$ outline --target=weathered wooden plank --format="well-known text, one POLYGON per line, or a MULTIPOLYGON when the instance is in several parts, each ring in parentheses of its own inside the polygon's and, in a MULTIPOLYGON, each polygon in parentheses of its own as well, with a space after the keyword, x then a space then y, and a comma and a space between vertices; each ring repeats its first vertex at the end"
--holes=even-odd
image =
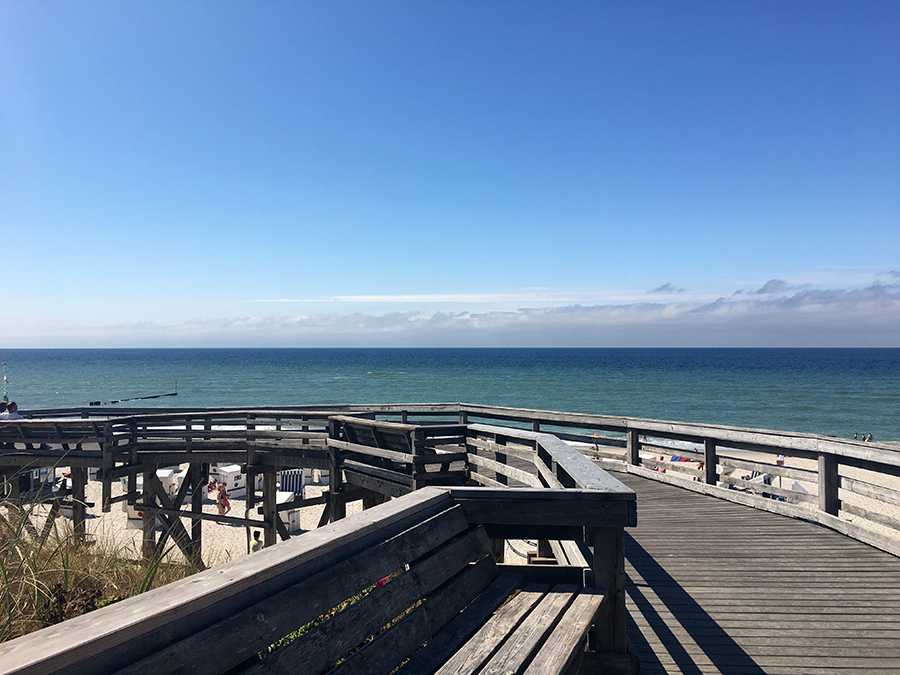
POLYGON ((346 483, 384 494, 393 497, 400 497, 412 491, 410 486, 370 476, 362 473, 351 471, 345 471, 346 483))
POLYGON ((419 673, 432 673, 436 671, 458 651, 486 622, 494 612, 521 584, 523 576, 512 573, 503 573, 440 632, 435 636, 399 670, 398 675, 409 675, 419 673))
POLYGON ((575 657, 578 648, 583 646, 586 635, 597 610, 604 599, 602 592, 596 589, 583 589, 575 598, 566 612, 525 672, 525 675, 545 675, 549 673, 563 673, 575 657))
POLYGON ((458 651, 440 668, 436 671, 436 675, 471 675, 479 671, 481 667, 496 651, 503 642, 547 592, 548 587, 540 586, 527 586, 511 600, 498 610, 490 620, 458 651))
POLYGON ((522 483, 531 487, 540 488, 541 484, 535 476, 527 472, 499 462, 470 453, 468 456, 468 462, 473 465, 493 471, 514 479, 522 483))
MULTIPOLYGON (((395 579, 376 589, 352 605, 248 670, 246 674, 263 673, 270 675, 296 672, 296 663, 301 659, 306 672, 315 673, 322 671, 362 643, 439 586, 486 552, 489 544, 482 528, 478 529, 434 552, 395 579)), ((428 632, 419 638, 419 643, 431 636, 428 632)), ((496 570, 487 573, 496 576, 496 570)), ((492 559, 484 564, 491 565, 492 559)), ((401 654, 394 665, 402 658, 401 654)))
POLYGON ((457 502, 463 505, 470 522, 475 523, 567 526, 565 525, 624 527, 632 526, 637 518, 633 491, 623 494, 575 490, 553 491, 544 489, 524 488, 502 491, 502 496, 484 488, 448 487, 457 502))
POLYGON ((342 463, 345 471, 357 473, 404 485, 412 486, 412 478, 410 474, 374 466, 362 462, 346 459, 342 463))
POLYGON ((429 637, 435 634, 445 626, 498 576, 492 556, 486 556, 431 596, 389 627, 374 640, 364 646, 331 671, 335 675, 378 675, 389 672, 399 664, 429 637))
POLYGON ((348 451, 376 457, 379 457, 402 463, 410 463, 414 462, 415 458, 413 454, 408 452, 403 452, 370 446, 329 438, 327 441, 327 445, 344 451, 348 451))
POLYGON ((845 476, 840 476, 840 488, 859 495, 897 506, 900 506, 900 492, 894 489, 888 488, 845 476))
POLYGON ((554 627, 578 590, 572 586, 559 585, 553 588, 528 615, 490 659, 481 671, 479 675, 503 675, 511 672, 515 673, 527 662, 540 645, 545 634, 554 627))
POLYGON ((341 559, 372 537, 402 525, 406 519, 450 505, 449 493, 437 488, 426 488, 401 499, 394 500, 260 552, 194 575, 189 578, 103 608, 66 622, 0 645, 0 673, 64 673, 71 675, 112 672, 177 640, 232 616, 239 599, 265 597, 273 593, 272 588, 290 584, 293 575, 301 578, 334 564, 336 554, 341 559))

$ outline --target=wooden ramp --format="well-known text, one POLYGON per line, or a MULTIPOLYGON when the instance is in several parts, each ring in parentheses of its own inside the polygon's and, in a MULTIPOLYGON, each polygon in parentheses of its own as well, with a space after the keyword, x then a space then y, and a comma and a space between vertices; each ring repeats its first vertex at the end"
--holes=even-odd
POLYGON ((637 492, 639 509, 638 527, 626 531, 627 602, 629 614, 628 635, 641 660, 641 675, 664 673, 718 673, 739 675, 776 674, 806 675, 827 674, 900 673, 900 559, 812 523, 771 514, 632 475, 619 474, 621 480, 637 492))

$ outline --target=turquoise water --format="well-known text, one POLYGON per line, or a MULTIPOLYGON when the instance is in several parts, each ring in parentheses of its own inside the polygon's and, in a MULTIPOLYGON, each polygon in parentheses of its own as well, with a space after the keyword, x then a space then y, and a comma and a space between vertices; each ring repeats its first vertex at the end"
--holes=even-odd
POLYGON ((96 350, 3 350, 0 359, 8 363, 9 393, 22 409, 86 406, 90 401, 110 401, 176 392, 178 396, 135 401, 132 405, 193 407, 347 403, 399 403, 462 402, 755 427, 852 437, 854 433, 872 433, 876 440, 900 440, 900 349, 104 349, 96 350))

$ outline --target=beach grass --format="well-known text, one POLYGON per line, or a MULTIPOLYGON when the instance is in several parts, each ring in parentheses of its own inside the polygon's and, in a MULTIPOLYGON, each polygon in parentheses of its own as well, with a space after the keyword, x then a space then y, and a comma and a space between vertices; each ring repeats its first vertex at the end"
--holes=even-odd
POLYGON ((79 536, 72 529, 71 522, 62 517, 48 520, 49 500, 36 498, 18 505, 6 501, 0 509, 0 642, 20 636, 190 575, 193 568, 169 555, 171 549, 150 560, 142 558, 131 542, 124 545, 112 538, 79 536))

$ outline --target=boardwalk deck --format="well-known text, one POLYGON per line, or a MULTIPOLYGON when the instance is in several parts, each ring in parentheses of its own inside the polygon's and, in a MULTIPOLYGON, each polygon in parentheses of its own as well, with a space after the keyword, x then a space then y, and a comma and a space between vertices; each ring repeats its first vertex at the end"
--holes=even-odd
POLYGON ((641 659, 641 675, 665 673, 784 674, 789 675, 900 673, 900 559, 815 524, 764 512, 631 475, 620 475, 621 480, 637 492, 640 509, 638 526, 626 532, 628 635, 641 659))

